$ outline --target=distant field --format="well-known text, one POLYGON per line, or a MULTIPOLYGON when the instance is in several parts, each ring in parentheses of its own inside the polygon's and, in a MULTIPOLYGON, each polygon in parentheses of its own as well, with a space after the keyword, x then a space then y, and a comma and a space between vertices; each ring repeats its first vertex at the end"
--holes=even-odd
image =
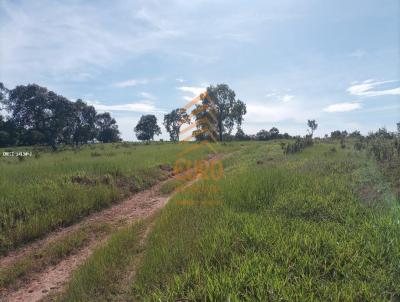
MULTIPOLYGON (((0 166, 0 254, 19 244, 30 241, 43 235, 58 227, 68 225, 92 212, 108 206, 126 196, 150 186, 165 176, 178 158, 178 154, 194 144, 153 143, 149 145, 129 143, 88 145, 76 150, 69 148, 55 153, 46 148, 8 148, 0 149, 0 156, 6 151, 31 151, 33 156, 20 159, 16 157, 0 157, 0 166)), ((205 158, 211 152, 205 145, 186 154, 184 158, 193 159, 205 158)), ((239 148, 239 143, 214 145, 218 152, 231 152, 239 148)))

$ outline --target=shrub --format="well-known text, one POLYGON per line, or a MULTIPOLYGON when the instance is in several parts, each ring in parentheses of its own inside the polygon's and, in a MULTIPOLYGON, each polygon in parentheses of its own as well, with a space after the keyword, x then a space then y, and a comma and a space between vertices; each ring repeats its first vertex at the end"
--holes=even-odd
POLYGON ((360 141, 357 141, 354 145, 354 149, 358 151, 360 151, 364 149, 365 149, 365 145, 360 141))
MULTIPOLYGON (((307 147, 309 147, 313 145, 313 141, 310 135, 305 136, 307 137, 302 138, 300 137, 296 138, 295 142, 293 143, 288 143, 285 148, 284 151, 285 154, 296 153, 301 152, 307 147)), ((281 147, 283 148, 282 144, 281 147)))

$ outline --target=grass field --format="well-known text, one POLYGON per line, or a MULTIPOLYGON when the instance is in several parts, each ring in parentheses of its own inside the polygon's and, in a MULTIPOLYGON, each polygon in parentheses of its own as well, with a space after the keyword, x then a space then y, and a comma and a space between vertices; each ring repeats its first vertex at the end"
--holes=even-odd
POLYGON ((261 144, 254 150, 229 161, 231 166, 223 180, 217 182, 205 181, 200 186, 201 190, 188 190, 176 196, 163 212, 149 240, 146 254, 133 287, 132 296, 141 301, 176 301, 180 299, 191 301, 386 301, 400 297, 400 230, 398 201, 393 196, 373 162, 367 159, 364 153, 357 153, 350 149, 332 151, 332 145, 318 144, 302 153, 285 157, 281 153, 277 144, 261 144), (365 194, 364 186, 368 186, 370 194, 374 193, 374 203, 365 194), (210 206, 201 205, 206 200, 223 201, 210 206), (195 201, 188 205, 185 200, 195 201))
MULTIPOLYGON (((225 143, 216 146, 219 152, 233 154, 223 159, 224 174, 221 179, 203 179, 177 192, 160 214, 151 218, 152 229, 145 242, 141 238, 150 221, 142 221, 113 232, 107 242, 96 249, 91 257, 75 271, 64 292, 52 298, 62 301, 323 301, 397 301, 400 297, 400 203, 391 179, 365 150, 356 151, 350 141, 344 149, 335 141, 317 142, 300 153, 284 155, 279 142, 264 142, 225 143), (136 272, 134 281, 128 278, 134 267, 136 272)), ((2 201, 13 200, 11 186, 20 194, 20 203, 9 204, 9 211, 0 210, 5 217, 12 214, 17 223, 1 230, 3 236, 14 244, 37 237, 60 225, 71 223, 80 217, 106 206, 135 190, 141 190, 164 175, 160 165, 172 164, 185 146, 174 144, 135 145, 117 144, 84 148, 80 151, 67 150, 56 154, 44 153, 40 157, 19 161, 14 158, 1 164, 17 178, 3 187, 9 195, 2 201), (117 182, 130 184, 134 178, 136 187, 133 191, 117 182), (28 210, 18 221, 15 216, 21 209, 28 210), (19 224, 24 237, 18 241, 16 236, 19 224), (44 198, 44 208, 35 204, 49 193, 50 197, 44 198), (108 184, 101 181, 105 174, 111 180, 108 184), (72 181, 78 174, 81 182, 72 181), (32 180, 40 165, 36 181, 32 180), (54 223, 53 217, 60 219, 58 223, 54 223)), ((68 242, 56 242, 42 251, 42 262, 57 262, 64 254, 72 252, 82 244, 87 236, 83 230, 72 233, 68 242)), ((28 264, 33 254, 2 273, 9 275, 4 280, 11 283, 27 271, 36 269, 28 264)), ((184 184, 185 180, 173 179, 164 183, 160 191, 168 195, 184 184)), ((205 158, 208 152, 206 148, 191 153, 192 158, 205 158)))
MULTIPOLYGON (((0 254, 6 252, 14 247, 39 237, 59 227, 69 225, 92 212, 97 211, 133 193, 148 187, 167 174, 168 167, 172 167, 179 153, 196 145, 188 143, 179 144, 165 143, 153 143, 149 145, 142 144, 116 143, 84 146, 80 149, 68 149, 54 153, 45 148, 14 148, 10 151, 32 151, 33 156, 20 159, 16 157, 2 157, 0 161, 0 254)), ((194 159, 205 158, 210 151, 207 147, 200 147, 184 156, 188 159, 194 159)), ((239 144, 217 145, 218 152, 230 152, 238 148, 239 144)), ((0 149, 1 154, 10 149, 0 149)))

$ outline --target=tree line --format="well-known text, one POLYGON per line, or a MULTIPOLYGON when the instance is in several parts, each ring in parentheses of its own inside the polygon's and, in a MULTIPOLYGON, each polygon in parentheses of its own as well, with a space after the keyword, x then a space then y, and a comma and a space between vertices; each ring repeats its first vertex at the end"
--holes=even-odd
MULTIPOLYGON (((0 82, 0 109, 5 109, 8 113, 8 117, 3 117, 0 113, 0 147, 19 145, 48 145, 55 149, 61 144, 67 144, 77 146, 90 142, 114 142, 122 140, 115 119, 111 117, 110 113, 97 113, 94 107, 89 105, 80 99, 74 102, 45 88, 35 84, 19 85, 10 91, 0 82)), ((226 84, 210 85, 200 97, 200 101, 190 113, 185 108, 177 108, 164 115, 163 124, 169 136, 171 141, 179 141, 180 133, 183 125, 195 125, 192 135, 197 141, 206 140, 222 141, 241 140, 265 140, 300 138, 299 136, 292 136, 287 133, 280 133, 279 128, 273 127, 269 130, 262 129, 254 135, 245 134, 241 127, 246 110, 246 104, 236 97, 235 92, 226 84), (236 126, 236 134, 232 133, 236 126)), ((161 129, 158 125, 156 115, 149 114, 142 116, 134 129, 138 140, 147 141, 154 140, 154 136, 161 135, 161 129)), ((343 139, 349 137, 357 138, 362 137, 359 131, 351 132, 337 130, 330 133, 330 139, 343 139)), ((318 126, 315 120, 308 120, 307 124, 309 128, 307 137, 311 139, 318 126)), ((324 136, 329 139, 329 134, 324 136)), ((385 132, 385 128, 379 131, 385 132)))
POLYGON ((120 141, 120 134, 115 119, 111 117, 110 113, 97 113, 94 107, 87 104, 80 99, 74 102, 45 88, 35 84, 24 85, 20 85, 10 90, 0 83, 0 104, 8 113, 7 117, 0 116, 0 147, 19 145, 34 145, 39 144, 51 146, 55 151, 60 144, 66 144, 78 146, 85 143, 97 141, 104 142, 111 142, 120 141))
MULTIPOLYGON (((189 114, 185 108, 178 108, 173 110, 169 113, 164 115, 163 124, 169 134, 171 141, 179 141, 179 136, 182 126, 191 124, 193 118, 196 129, 192 133, 192 137, 198 140, 223 141, 232 136, 232 132, 236 125, 238 133, 243 133, 241 126, 243 117, 246 113, 246 104, 236 97, 235 92, 226 84, 219 84, 215 86, 211 85, 207 89, 200 97, 200 104, 196 104, 194 109, 189 114)), ((143 115, 134 129, 136 136, 139 140, 153 140, 155 135, 161 134, 161 130, 157 123, 156 115, 143 115)))

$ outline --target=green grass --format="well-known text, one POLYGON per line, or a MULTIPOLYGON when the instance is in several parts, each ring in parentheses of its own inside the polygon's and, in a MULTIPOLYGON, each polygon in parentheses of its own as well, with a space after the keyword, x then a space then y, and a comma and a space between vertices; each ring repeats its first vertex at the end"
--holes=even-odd
POLYGON ((93 224, 93 225, 85 226, 58 239, 20 258, 6 267, 0 269, 0 288, 7 288, 15 286, 18 282, 32 272, 37 272, 49 265, 54 265, 69 255, 80 249, 84 246, 92 239, 102 236, 112 231, 108 224, 93 224))
POLYGON ((65 292, 62 296, 58 297, 59 301, 87 302, 92 301, 109 301, 115 299, 117 294, 124 290, 121 286, 123 276, 128 273, 129 266, 133 264, 134 259, 144 248, 139 244, 145 230, 150 221, 142 221, 122 229, 113 234, 106 244, 94 251, 93 255, 73 274, 72 279, 69 283, 65 292))
MULTIPOLYGON (((330 151, 332 145, 318 144, 302 153, 285 157, 279 153, 277 144, 265 144, 250 154, 243 154, 235 160, 229 159, 230 170, 226 172, 225 179, 217 182, 204 181, 197 190, 188 190, 180 194, 170 202, 161 215, 150 237, 143 262, 138 272, 131 296, 141 301, 175 301, 182 298, 191 301, 274 301, 386 301, 400 297, 400 229, 398 205, 388 192, 378 192, 376 203, 366 203, 356 189, 373 178, 375 183, 383 183, 379 175, 366 173, 375 167, 362 154, 337 148, 337 152, 330 151), (200 205, 207 200, 223 200, 222 204, 208 206, 200 205), (182 201, 189 201, 195 205, 182 205, 182 201)), ((383 184, 379 187, 383 190, 389 189, 383 184)))
MULTIPOLYGON (((116 143, 85 146, 78 150, 68 148, 59 152, 50 152, 45 148, 15 148, 0 149, 0 154, 7 150, 30 150, 37 155, 20 160, 16 158, 0 157, 0 255, 21 244, 42 236, 59 227, 69 225, 93 212, 108 206, 132 193, 141 190, 150 186, 167 173, 163 167, 166 163, 172 167, 180 152, 190 147, 201 145, 189 143, 178 144, 168 143, 136 144, 132 143, 116 143)), ((189 159, 205 158, 210 151, 207 147, 203 146, 184 156, 189 159)), ((218 152, 230 152, 240 147, 238 144, 216 145, 218 152)))
POLYGON ((181 179, 172 179, 167 181, 161 186, 161 187, 160 191, 164 194, 169 194, 176 190, 180 188, 185 184, 185 181, 181 179))
MULTIPOLYGON (((399 201, 379 167, 365 152, 356 152, 350 147, 343 149, 335 143, 317 143, 300 153, 284 156, 278 142, 248 142, 242 150, 224 159, 224 177, 220 180, 203 180, 180 192, 171 200, 158 217, 145 247, 145 253, 130 290, 126 288, 127 277, 143 248, 139 242, 146 223, 136 224, 117 232, 104 246, 99 248, 75 273, 64 294, 58 298, 62 301, 177 301, 181 300, 196 301, 396 301, 400 296, 400 216, 399 201)), ((180 185, 180 181, 170 180, 161 188, 167 195, 180 185)), ((240 145, 220 144, 221 150, 238 150, 240 145)))

